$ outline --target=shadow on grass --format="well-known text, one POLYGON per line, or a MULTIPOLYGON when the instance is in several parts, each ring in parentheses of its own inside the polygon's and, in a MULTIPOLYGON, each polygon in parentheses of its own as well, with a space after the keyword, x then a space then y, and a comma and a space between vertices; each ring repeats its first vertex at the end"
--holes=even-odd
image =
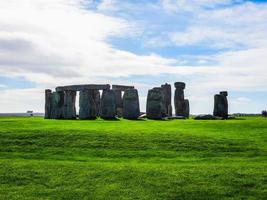
POLYGON ((147 120, 148 119, 140 118, 138 119, 125 119, 123 120, 132 121, 143 121, 143 122, 147 120))
POLYGON ((99 120, 108 121, 122 121, 118 118, 98 118, 99 120))

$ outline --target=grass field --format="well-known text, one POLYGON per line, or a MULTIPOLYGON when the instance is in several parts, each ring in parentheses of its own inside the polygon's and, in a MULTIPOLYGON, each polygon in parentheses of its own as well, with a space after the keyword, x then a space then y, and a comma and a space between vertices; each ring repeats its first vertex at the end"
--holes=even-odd
POLYGON ((267 119, 253 117, 224 121, 197 121, 191 120, 151 121, 147 120, 137 121, 122 120, 118 121, 73 121, 46 120, 39 118, 14 117, 12 118, 0 117, 0 199, 71 199, 112 199, 116 200, 125 199, 145 199, 149 200, 164 199, 170 200, 185 199, 244 199, 267 200, 267 119))

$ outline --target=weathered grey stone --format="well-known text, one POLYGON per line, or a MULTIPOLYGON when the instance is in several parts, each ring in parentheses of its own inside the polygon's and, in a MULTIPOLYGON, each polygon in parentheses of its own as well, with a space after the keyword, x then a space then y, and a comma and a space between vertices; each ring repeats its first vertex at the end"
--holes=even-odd
POLYGON ((75 106, 76 98, 76 91, 67 90, 65 91, 64 92, 64 101, 63 114, 63 118, 66 119, 76 119, 76 110, 75 106))
POLYGON ((115 119, 116 113, 116 107, 115 94, 113 90, 103 90, 103 91, 102 95, 101 100, 101 118, 106 119, 115 119))
POLYGON ((112 89, 115 90, 126 91, 128 89, 134 89, 134 86, 130 86, 120 85, 112 85, 112 89))
POLYGON ((51 104, 50 117, 52 119, 62 119, 63 117, 64 98, 64 92, 52 92, 51 95, 51 102, 50 106, 51 104))
POLYGON ((147 99, 146 110, 147 118, 150 119, 162 119, 164 116, 164 98, 163 89, 161 88, 154 88, 148 91, 147 99))
POLYGON ((227 97, 228 96, 228 92, 226 91, 221 91, 220 94, 226 96, 227 97))
POLYGON ((175 82, 174 84, 175 88, 180 88, 184 90, 185 88, 185 83, 183 82, 175 82))
POLYGON ((189 101, 187 98, 184 102, 184 115, 183 116, 187 118, 189 118, 190 114, 190 108, 189 101))
POLYGON ((115 94, 116 110, 116 114, 118 117, 122 117, 123 107, 122 92, 123 91, 119 90, 115 89, 116 90, 113 90, 115 94))
POLYGON ((198 115, 193 119, 198 120, 214 120, 217 118, 215 116, 207 114, 208 115, 198 115))
POLYGON ((184 106, 185 104, 184 99, 184 95, 185 83, 181 82, 177 82, 174 84, 176 89, 175 90, 174 102, 175 106, 175 115, 178 116, 184 116, 185 110, 184 106))
POLYGON ((85 84, 83 85, 76 85, 62 86, 56 87, 56 91, 64 91, 68 90, 73 91, 90 90, 101 90, 110 89, 110 85, 108 84, 85 84))
POLYGON ((43 118, 48 119, 52 118, 51 117, 51 97, 52 91, 50 89, 46 89, 45 92, 45 117, 43 118))
POLYGON ((139 100, 138 91, 135 89, 128 89, 124 92, 123 99, 123 117, 127 119, 138 119, 139 115, 140 115, 140 111, 139 100))
POLYGON ((96 109, 96 117, 99 117, 100 115, 100 106, 101 98, 99 90, 93 90, 94 92, 94 97, 93 98, 95 103, 96 109))
POLYGON ((96 119, 96 106, 94 98, 95 91, 93 90, 82 90, 80 91, 79 102, 79 119, 96 119))
POLYGON ((153 89, 161 91, 163 95, 163 99, 162 102, 163 106, 162 111, 162 115, 163 117, 167 117, 167 111, 165 105, 166 100, 165 99, 164 89, 161 87, 153 87, 155 88, 151 88, 153 89))
POLYGON ((172 116, 172 109, 170 109, 171 105, 171 85, 166 83, 167 84, 161 85, 162 90, 163 88, 164 100, 164 107, 166 115, 167 116, 172 116))
POLYGON ((216 94, 214 97, 214 110, 213 115, 219 117, 223 117, 221 118, 227 119, 228 117, 228 105, 227 94, 228 96, 227 92, 223 91, 225 92, 220 92, 220 94, 216 94))

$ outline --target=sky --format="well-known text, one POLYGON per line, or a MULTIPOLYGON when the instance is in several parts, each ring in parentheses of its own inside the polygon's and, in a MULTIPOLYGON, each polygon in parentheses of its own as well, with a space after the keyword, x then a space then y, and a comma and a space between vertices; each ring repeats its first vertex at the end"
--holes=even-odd
POLYGON ((191 113, 197 114, 212 113, 213 107, 213 96, 220 91, 228 90, 229 108, 230 113, 242 112, 251 113, 258 113, 267 108, 267 1, 259 0, 129 0, 0 0, 0 112, 24 112, 31 110, 38 112, 44 112, 44 91, 47 87, 53 90, 56 86, 74 84, 117 84, 134 85, 139 91, 141 110, 145 110, 147 90, 165 83, 170 83, 174 93, 174 82, 181 81, 186 83, 185 95, 190 101, 191 113))

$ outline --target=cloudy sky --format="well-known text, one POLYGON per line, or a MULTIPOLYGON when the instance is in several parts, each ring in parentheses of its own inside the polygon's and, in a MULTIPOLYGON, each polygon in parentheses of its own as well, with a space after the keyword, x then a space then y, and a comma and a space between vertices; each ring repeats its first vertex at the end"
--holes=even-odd
POLYGON ((213 94, 223 90, 229 90, 230 112, 259 112, 267 107, 267 1, 253 0, 118 0, 0 0, 0 112, 24 112, 28 110, 44 112, 44 88, 54 88, 59 85, 91 83, 103 83, 135 85, 139 92, 142 110, 144 110, 147 90, 167 82, 172 84, 176 81, 183 81, 187 84, 185 94, 190 101, 192 113, 211 113, 213 108, 213 94))

